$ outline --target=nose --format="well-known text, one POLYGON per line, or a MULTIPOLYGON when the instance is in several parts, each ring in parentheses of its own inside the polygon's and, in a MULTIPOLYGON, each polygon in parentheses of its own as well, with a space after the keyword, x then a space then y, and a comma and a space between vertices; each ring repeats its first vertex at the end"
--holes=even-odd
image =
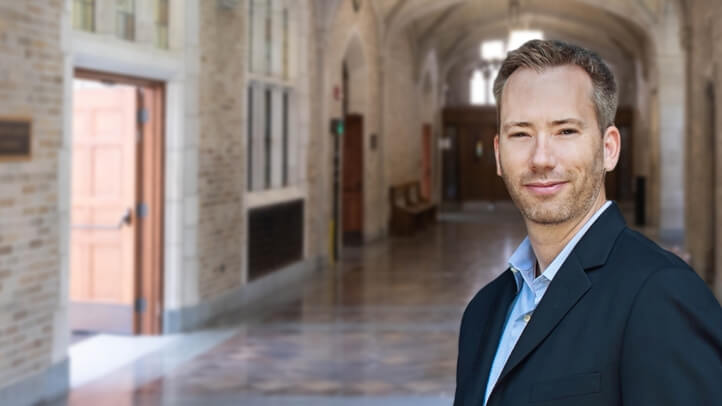
POLYGON ((531 169, 535 172, 544 172, 555 167, 556 161, 553 148, 551 144, 551 137, 545 134, 536 134, 531 160, 531 169))

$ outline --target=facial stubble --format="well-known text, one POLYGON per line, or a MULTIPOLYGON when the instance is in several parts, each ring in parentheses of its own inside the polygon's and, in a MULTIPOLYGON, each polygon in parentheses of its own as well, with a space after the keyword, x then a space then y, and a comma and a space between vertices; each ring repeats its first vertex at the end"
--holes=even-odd
POLYGON ((504 167, 500 156, 501 176, 513 201, 524 217, 529 221, 540 224, 547 225, 561 224, 584 216, 591 209, 603 186, 605 175, 603 149, 601 141, 587 170, 580 173, 566 172, 562 178, 569 182, 559 196, 555 196, 548 200, 536 198, 526 191, 524 184, 534 181, 540 181, 551 178, 553 170, 542 173, 528 171, 522 174, 518 180, 511 179, 504 167), (584 179, 577 179, 580 175, 584 179))

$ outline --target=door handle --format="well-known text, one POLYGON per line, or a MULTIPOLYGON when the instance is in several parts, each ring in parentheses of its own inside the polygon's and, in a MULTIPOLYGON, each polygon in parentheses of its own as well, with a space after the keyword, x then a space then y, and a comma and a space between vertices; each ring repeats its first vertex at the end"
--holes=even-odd
POLYGON ((127 208, 118 225, 117 228, 122 228, 123 225, 131 225, 132 223, 132 210, 131 208, 127 208))
POLYGON ((71 229, 92 230, 116 230, 120 229, 125 225, 132 225, 132 209, 128 207, 121 217, 117 225, 100 225, 78 224, 73 224, 71 229))

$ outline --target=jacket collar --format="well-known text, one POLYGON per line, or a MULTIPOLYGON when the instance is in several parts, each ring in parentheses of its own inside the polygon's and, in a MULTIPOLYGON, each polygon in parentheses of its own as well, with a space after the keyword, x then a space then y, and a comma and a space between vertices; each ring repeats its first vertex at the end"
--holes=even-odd
MULTIPOLYGON (((561 320, 592 286, 586 272, 591 269, 596 268, 605 264, 612 250, 619 235, 626 225, 623 217, 617 205, 612 203, 590 228, 574 249, 562 266, 535 311, 533 316, 520 337, 507 362, 489 398, 489 405, 494 405, 494 395, 498 388, 503 387, 505 377, 514 369, 523 362, 526 358, 551 332, 561 320)), ((496 348, 501 332, 496 330, 497 335, 486 338, 493 342, 490 347, 496 348)), ((509 306, 501 306, 494 312, 506 314, 509 306)))
POLYGON ((601 215, 582 238, 573 251, 579 259, 581 266, 586 270, 598 267, 605 264, 615 244, 617 238, 626 225, 624 218, 617 204, 613 202, 601 215))

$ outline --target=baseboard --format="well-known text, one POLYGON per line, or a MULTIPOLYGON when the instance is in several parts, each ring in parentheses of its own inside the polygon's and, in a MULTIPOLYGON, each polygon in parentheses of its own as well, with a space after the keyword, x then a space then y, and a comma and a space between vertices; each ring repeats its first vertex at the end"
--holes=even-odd
POLYGON ((227 313, 250 307, 271 295, 277 295, 285 289, 304 280, 314 272, 320 270, 323 262, 322 258, 318 257, 294 263, 255 280, 241 287, 199 304, 178 309, 164 311, 163 328, 163 334, 173 334, 195 330, 206 325, 211 321, 227 313))
POLYGON ((69 361, 66 357, 64 360, 54 364, 43 371, 34 375, 27 377, 4 388, 0 388, 0 405, 27 406, 35 405, 40 403, 53 401, 66 394, 69 388, 69 361))

